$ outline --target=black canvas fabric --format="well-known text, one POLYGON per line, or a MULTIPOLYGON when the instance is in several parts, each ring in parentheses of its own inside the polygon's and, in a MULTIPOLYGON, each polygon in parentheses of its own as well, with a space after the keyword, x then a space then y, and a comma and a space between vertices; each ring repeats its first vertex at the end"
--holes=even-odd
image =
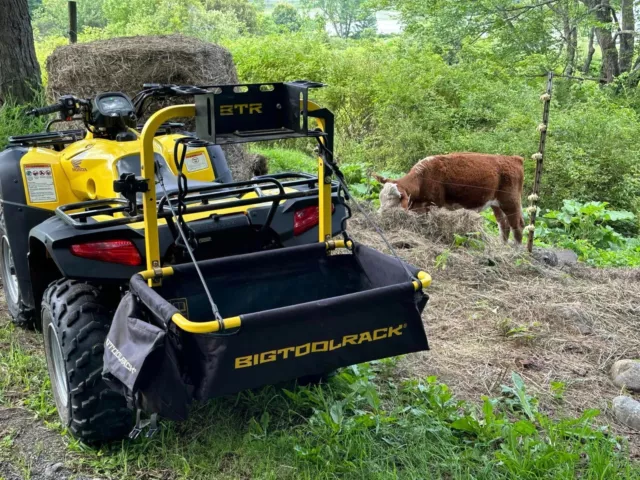
POLYGON ((193 390, 181 361, 183 357, 179 336, 167 321, 178 310, 159 297, 149 288, 141 277, 137 275, 132 280, 132 290, 124 297, 116 311, 105 345, 103 376, 111 388, 129 398, 138 408, 176 420, 182 420, 186 418, 193 390))
POLYGON ((105 350, 105 376, 113 387, 135 399, 136 405, 148 412, 175 419, 184 419, 189 403, 332 370, 349 365, 429 349, 421 317, 428 298, 422 291, 415 292, 405 267, 415 276, 417 269, 370 248, 356 245, 350 255, 328 255, 323 243, 200 262, 200 267, 223 317, 241 316, 241 328, 214 334, 192 334, 178 329, 170 319, 177 309, 172 303, 180 306, 190 321, 211 321, 211 310, 193 265, 174 266, 174 275, 164 280, 162 287, 152 290, 138 274, 132 278, 130 291, 117 310, 105 350))

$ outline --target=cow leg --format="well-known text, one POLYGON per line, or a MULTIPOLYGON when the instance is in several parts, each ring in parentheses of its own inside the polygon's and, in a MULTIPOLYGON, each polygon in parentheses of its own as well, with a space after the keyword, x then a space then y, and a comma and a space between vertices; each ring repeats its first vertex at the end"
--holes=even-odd
POLYGON ((519 204, 508 204, 506 205, 502 205, 502 209, 508 220, 508 222, 513 232, 514 243, 518 247, 522 245, 523 234, 524 224, 524 219, 522 213, 521 208, 519 204))
POLYGON ((500 230, 502 241, 506 244, 508 240, 510 232, 510 226, 507 218, 501 208, 497 206, 492 206, 492 208, 500 230))

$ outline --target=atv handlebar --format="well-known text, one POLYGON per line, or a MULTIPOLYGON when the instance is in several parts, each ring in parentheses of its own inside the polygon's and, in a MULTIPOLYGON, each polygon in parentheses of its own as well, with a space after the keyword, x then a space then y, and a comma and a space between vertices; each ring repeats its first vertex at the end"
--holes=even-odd
POLYGON ((91 106, 89 101, 77 98, 71 95, 66 95, 60 97, 57 103, 47 106, 33 109, 27 112, 25 115, 39 117, 38 116, 46 115, 58 112, 62 112, 65 119, 69 119, 82 110, 81 108, 91 106))
POLYGON ((59 103, 52 105, 48 106, 39 108, 35 108, 27 112, 26 115, 30 116, 34 116, 36 117, 53 113, 58 112, 64 109, 64 106, 59 103))

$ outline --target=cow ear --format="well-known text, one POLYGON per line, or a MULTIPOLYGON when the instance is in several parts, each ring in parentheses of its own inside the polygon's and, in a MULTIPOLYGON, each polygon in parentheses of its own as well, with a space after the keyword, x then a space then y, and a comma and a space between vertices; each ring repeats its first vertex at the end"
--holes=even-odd
POLYGON ((387 178, 381 176, 375 173, 373 173, 372 176, 375 180, 382 184, 384 184, 390 182, 391 180, 387 178))

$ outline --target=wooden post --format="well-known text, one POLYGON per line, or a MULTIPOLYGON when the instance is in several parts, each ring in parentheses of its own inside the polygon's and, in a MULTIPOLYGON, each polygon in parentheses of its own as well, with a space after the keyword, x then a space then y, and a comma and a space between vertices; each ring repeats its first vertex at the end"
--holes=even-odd
POLYGON ((548 127, 549 111, 552 91, 553 77, 553 72, 548 72, 546 93, 540 97, 543 104, 543 115, 542 122, 538 127, 538 131, 540 132, 540 136, 538 152, 531 157, 536 160, 536 164, 535 177, 532 194, 528 197, 530 206, 527 209, 530 219, 529 225, 526 228, 528 234, 527 249, 530 254, 532 252, 538 203, 545 148, 548 127))
POLYGON ((69 23, 69 40, 71 44, 77 43, 77 16, 76 1, 68 1, 69 23))

